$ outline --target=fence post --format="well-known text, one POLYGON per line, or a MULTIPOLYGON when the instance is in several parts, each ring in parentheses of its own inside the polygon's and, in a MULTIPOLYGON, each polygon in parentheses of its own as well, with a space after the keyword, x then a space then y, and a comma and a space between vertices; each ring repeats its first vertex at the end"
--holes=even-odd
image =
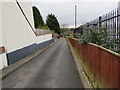
POLYGON ((118 16, 118 22, 117 20, 118 23, 118 27, 117 25, 118 29, 118 33, 117 31, 118 35, 118 44, 119 54, 120 52, 120 1, 119 4, 117 12, 118 16))

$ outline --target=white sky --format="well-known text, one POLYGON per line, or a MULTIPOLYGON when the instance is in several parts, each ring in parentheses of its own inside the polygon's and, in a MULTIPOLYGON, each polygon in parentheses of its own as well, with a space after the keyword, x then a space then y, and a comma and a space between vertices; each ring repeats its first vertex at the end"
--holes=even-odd
POLYGON ((40 11, 43 17, 44 21, 46 20, 46 16, 50 13, 52 13, 56 15, 58 20, 61 26, 61 24, 67 24, 71 27, 74 27, 74 6, 77 5, 77 26, 81 26, 79 25, 82 24, 92 20, 95 19, 101 15, 108 13, 108 12, 113 10, 117 8, 118 6, 118 1, 120 0, 33 0, 33 6, 36 6, 40 11))

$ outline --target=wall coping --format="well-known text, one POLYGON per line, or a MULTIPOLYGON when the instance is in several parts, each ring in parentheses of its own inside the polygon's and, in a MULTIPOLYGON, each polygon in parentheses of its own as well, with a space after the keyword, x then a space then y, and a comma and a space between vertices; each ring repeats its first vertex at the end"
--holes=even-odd
MULTIPOLYGON (((120 54, 119 54, 115 52, 105 48, 99 45, 92 43, 85 43, 87 44, 95 46, 107 52, 120 58, 120 54)), ((72 39, 76 40, 80 43, 82 43, 77 40, 78 39, 73 38, 72 39)), ((84 43, 83 42, 83 44, 84 44, 84 43)))
POLYGON ((53 34, 51 33, 48 33, 44 34, 40 34, 35 36, 41 36, 49 34, 53 34))
POLYGON ((115 52, 105 48, 99 45, 92 43, 87 43, 89 44, 97 47, 107 52, 120 58, 120 54, 119 54, 115 52))

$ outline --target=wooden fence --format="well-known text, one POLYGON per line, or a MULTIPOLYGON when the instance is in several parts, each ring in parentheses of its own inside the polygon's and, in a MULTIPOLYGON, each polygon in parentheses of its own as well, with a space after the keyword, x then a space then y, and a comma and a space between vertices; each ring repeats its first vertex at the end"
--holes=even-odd
POLYGON ((74 39, 70 38, 69 39, 69 40, 74 49, 77 53, 79 56, 80 60, 83 64, 83 66, 90 79, 91 82, 93 83, 94 87, 107 88, 120 88, 120 55, 116 53, 114 53, 102 47, 92 44, 87 44, 81 43, 78 41, 74 39))

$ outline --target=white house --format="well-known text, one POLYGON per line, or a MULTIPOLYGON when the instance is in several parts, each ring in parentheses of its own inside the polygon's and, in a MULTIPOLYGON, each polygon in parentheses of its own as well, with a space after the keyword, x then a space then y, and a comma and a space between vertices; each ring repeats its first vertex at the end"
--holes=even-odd
POLYGON ((14 0, 11 1, 13 2, 0 2, 0 69, 14 63, 30 54, 36 51, 41 48, 42 48, 46 45, 50 44, 51 43, 55 41, 52 38, 52 34, 48 34, 36 36, 34 32, 35 31, 34 24, 33 15, 32 6, 32 2, 21 2, 14 0))

